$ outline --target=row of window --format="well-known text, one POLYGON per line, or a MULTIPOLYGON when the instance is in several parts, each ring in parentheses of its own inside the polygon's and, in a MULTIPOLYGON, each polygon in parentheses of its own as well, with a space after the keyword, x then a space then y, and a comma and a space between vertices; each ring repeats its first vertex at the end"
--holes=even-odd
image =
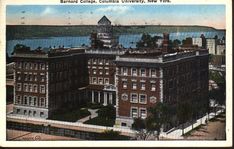
POLYGON ((98 59, 92 58, 94 59, 89 59, 88 62, 88 64, 97 64, 101 65, 106 64, 104 65, 109 65, 109 60, 105 59, 98 59))
POLYGON ((45 64, 44 63, 40 63, 26 62, 17 62, 16 65, 17 68, 29 69, 36 70, 45 70, 45 64))
MULTIPOLYGON (((33 114, 31 110, 26 111, 28 110, 24 110, 23 114, 25 115, 32 116, 36 116, 37 114, 37 112, 35 111, 33 111, 33 114)), ((17 114, 21 113, 21 111, 22 110, 18 109, 16 110, 17 114)), ((40 117, 43 117, 44 116, 44 112, 40 112, 40 117)))
POLYGON ((26 96, 17 95, 15 100, 15 104, 17 104, 31 106, 46 107, 46 102, 45 97, 41 97, 39 98, 36 96, 28 96, 24 95, 26 96))
MULTIPOLYGON (((134 81, 134 82, 131 83, 131 89, 133 90, 137 90, 139 88, 141 90, 147 90, 146 85, 146 84, 147 83, 143 82, 138 83, 134 81)), ((150 84, 150 90, 152 91, 156 91, 156 85, 155 81, 152 81, 150 84)), ((128 89, 128 82, 126 81, 122 81, 122 88, 124 89, 128 89)))
MULTIPOLYGON (((36 84, 30 84, 24 83, 20 84, 22 83, 17 83, 16 91, 18 91, 31 92, 38 93, 38 85, 36 84)), ((39 85, 39 93, 43 93, 44 95, 45 91, 45 85, 39 85)))
MULTIPOLYGON (((37 73, 30 74, 26 73, 24 73, 24 81, 38 81, 45 82, 45 74, 43 73, 41 73, 39 79, 37 73)), ((17 79, 18 81, 22 80, 21 75, 21 73, 19 72, 17 72, 17 79)))
POLYGON ((145 108, 131 107, 131 109, 130 113, 132 118, 136 118, 141 117, 139 118, 145 119, 147 116, 147 109, 145 108))
POLYGON ((109 84, 109 78, 104 78, 100 77, 96 78, 98 77, 93 77, 91 78, 90 79, 90 84, 102 84, 100 85, 104 84, 107 85, 109 84))
MULTIPOLYGON (((145 94, 139 94, 139 95, 136 93, 131 93, 130 96, 130 102, 132 103, 136 103, 147 104, 147 95, 145 94)), ((129 98, 127 93, 124 93, 121 95, 121 99, 125 101, 127 101, 129 98)), ((155 103, 157 102, 157 98, 155 96, 151 96, 149 99, 150 103, 155 103)))
MULTIPOLYGON (((128 76, 128 75, 135 76, 147 77, 146 68, 142 68, 138 69, 136 68, 132 68, 122 67, 121 70, 121 75, 128 76), (131 69, 131 73, 130 71, 131 74, 129 74, 128 69, 131 69)), ((149 69, 149 77, 156 77, 156 69, 149 69)))
MULTIPOLYGON (((103 72, 105 75, 109 75, 109 70, 107 69, 104 70, 100 69, 99 68, 98 73, 99 75, 103 75, 103 72)), ((97 69, 92 69, 92 74, 95 75, 97 74, 97 69)), ((90 75, 90 70, 89 73, 90 75)))

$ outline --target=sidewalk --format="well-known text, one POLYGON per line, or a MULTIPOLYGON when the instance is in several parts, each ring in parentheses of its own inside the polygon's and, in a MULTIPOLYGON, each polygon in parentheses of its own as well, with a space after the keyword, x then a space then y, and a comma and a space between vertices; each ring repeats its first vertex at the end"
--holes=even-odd
MULTIPOLYGON (((177 129, 175 130, 170 132, 162 133, 161 132, 160 137, 163 137, 171 139, 184 139, 184 137, 182 135, 182 129, 177 129)), ((202 124, 206 124, 206 119, 208 118, 206 114, 205 116, 195 121, 197 122, 193 123, 193 129, 201 125, 202 124)), ((189 126, 185 128, 184 129, 184 134, 185 134, 190 131, 192 130, 192 125, 189 126)), ((210 113, 209 116, 209 120, 215 117, 215 113, 210 113)), ((217 116, 223 111, 221 110, 220 110, 216 112, 216 116, 217 116)))
POLYGON ((98 113, 95 113, 99 110, 97 109, 88 109, 88 111, 92 114, 79 120, 76 122, 83 123, 98 116, 98 113))

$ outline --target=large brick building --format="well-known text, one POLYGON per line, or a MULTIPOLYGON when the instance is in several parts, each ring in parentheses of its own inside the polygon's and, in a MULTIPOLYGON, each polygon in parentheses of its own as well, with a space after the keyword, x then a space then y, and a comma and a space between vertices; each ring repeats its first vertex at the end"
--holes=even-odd
MULTIPOLYGON (((104 105, 111 104, 116 107, 116 127, 131 127, 134 118, 140 117, 144 119, 148 116, 147 108, 152 106, 158 102, 163 102, 173 107, 177 106, 178 102, 184 101, 194 103, 198 103, 202 106, 206 106, 208 102, 208 50, 202 49, 185 47, 177 49, 171 48, 169 44, 169 34, 164 34, 162 43, 162 47, 155 49, 129 49, 119 48, 116 43, 112 39, 112 30, 110 21, 104 16, 99 22, 97 33, 91 35, 91 48, 67 48, 61 47, 57 48, 16 51, 13 55, 15 63, 15 80, 14 113, 24 115, 35 117, 48 118, 55 112, 59 110, 73 108, 79 108, 82 104, 90 102, 95 103, 99 103, 104 105), (104 40, 104 35, 109 32, 107 40, 104 40), (106 32, 103 34, 99 33, 106 32)), ((172 120, 168 127, 176 125, 175 115, 172 115, 172 120)))
POLYGON ((14 104, 14 113, 19 114, 36 117, 47 118, 55 112, 62 109, 75 106, 81 103, 80 94, 84 93, 80 88, 88 85, 88 78, 84 77, 88 75, 88 73, 85 68, 87 67, 85 57, 81 55, 83 55, 85 49, 68 49, 61 48, 57 49, 51 49, 48 53, 44 50, 38 49, 29 51, 19 52, 14 52, 13 57, 15 64, 15 75, 14 79, 15 83, 14 104))
MULTIPOLYGON (((206 106, 208 103, 208 50, 197 49, 197 50, 179 52, 170 54, 166 53, 164 54, 160 52, 131 52, 120 56, 116 58, 116 71, 117 99, 117 113, 116 126, 126 126, 131 127, 134 119, 140 117, 144 119, 148 116, 147 109, 158 102, 162 102, 172 107, 176 107, 179 102, 189 102, 194 104, 198 103, 202 106, 206 106)), ((173 119, 169 125, 174 126, 177 122, 174 114, 174 122, 173 119)))

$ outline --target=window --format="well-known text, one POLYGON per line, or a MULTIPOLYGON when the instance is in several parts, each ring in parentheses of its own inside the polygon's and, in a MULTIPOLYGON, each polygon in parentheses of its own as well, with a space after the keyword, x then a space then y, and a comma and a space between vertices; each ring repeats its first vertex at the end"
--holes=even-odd
POLYGON ((24 84, 24 91, 27 92, 28 90, 28 84, 24 84))
POLYGON ((44 85, 40 85, 40 93, 45 93, 45 86, 44 85))
POLYGON ((17 80, 21 80, 21 75, 19 73, 17 76, 17 80))
POLYGON ((137 84, 138 83, 134 82, 132 84, 132 89, 135 90, 137 89, 137 84))
POLYGON ((24 68, 27 69, 28 69, 28 63, 26 62, 24 62, 24 68))
POLYGON ((147 99, 145 94, 140 94, 139 97, 139 103, 146 104, 147 103, 147 99))
POLYGON ((32 97, 31 96, 27 97, 29 98, 29 105, 33 105, 32 97))
POLYGON ((145 83, 141 83, 141 90, 145 90, 145 83))
POLYGON ((88 62, 88 64, 91 64, 91 59, 89 59, 88 62))
POLYGON ((46 106, 45 102, 45 98, 40 98, 41 104, 41 105, 39 106, 44 107, 46 106))
POLYGON ((125 67, 123 67, 122 70, 122 75, 128 75, 127 71, 129 70, 125 67))
POLYGON ((153 83, 151 83, 151 91, 155 91, 156 89, 156 85, 153 83))
POLYGON ((25 111, 24 109, 24 115, 28 114, 27 113, 26 109, 25 111))
POLYGON ((93 64, 97 64, 97 59, 93 59, 93 64))
POLYGON ((30 92, 34 91, 32 89, 32 85, 30 84, 28 85, 29 91, 30 92))
POLYGON ((109 84, 109 79, 107 78, 105 78, 104 82, 105 84, 109 84))
POLYGON ((34 63, 34 70, 37 70, 37 63, 34 63))
POLYGON ((122 126, 124 127, 128 125, 127 124, 122 122, 121 125, 122 126))
POLYGON ((45 64, 42 63, 40 66, 41 68, 41 70, 45 70, 45 64))
POLYGON ((44 116, 44 112, 40 112, 40 117, 43 117, 44 116))
POLYGON ((131 117, 133 118, 137 118, 138 116, 138 109, 135 107, 131 107, 131 117))
POLYGON ((151 69, 151 77, 156 77, 156 70, 155 69, 151 69))
POLYGON ((29 76, 29 81, 32 81, 33 79, 33 78, 32 74, 27 75, 29 76))
POLYGON ((24 74, 24 80, 27 81, 28 79, 28 78, 27 74, 24 74))
POLYGON ((140 112, 139 116, 143 119, 145 119, 147 117, 146 112, 147 114, 147 110, 144 108, 140 108, 140 109, 139 113, 140 112))
POLYGON ((137 76, 137 69, 136 68, 132 68, 132 76, 137 76))
POLYGON ((34 97, 33 100, 33 105, 36 106, 37 104, 37 97, 34 97))
POLYGON ((127 87, 127 81, 122 81, 123 87, 125 90, 127 87))
POLYGON ((151 96, 150 99, 151 104, 152 103, 156 103, 157 101, 155 96, 151 96))
POLYGON ((96 69, 93 69, 93 74, 96 74, 96 69))
POLYGON ((134 103, 138 103, 138 95, 134 93, 132 93, 131 96, 131 98, 130 102, 134 103))
POLYGON ((99 75, 102 75, 103 74, 103 70, 100 70, 99 68, 99 75))
POLYGON ((33 111, 33 116, 36 116, 36 111, 33 111))
POLYGON ((22 64, 21 62, 17 62, 17 67, 20 68, 21 68, 22 64))
POLYGON ((106 59, 105 61, 105 65, 109 65, 109 60, 106 59))
POLYGON ((103 65, 103 60, 101 59, 99 59, 99 65, 103 65))
POLYGON ((24 96, 24 105, 27 105, 27 96, 24 96))
MULTIPOLYGON (((34 81, 37 81, 37 75, 34 75, 34 81)), ((51 80, 52 80, 52 79, 51 78, 51 80)))
POLYGON ((15 104, 16 103, 17 104, 21 104, 21 96, 19 94, 16 98, 15 104))
POLYGON ((140 71, 140 75, 143 77, 146 76, 146 70, 145 69, 141 69, 140 71))
POLYGON ((128 99, 128 95, 125 93, 124 92, 121 96, 121 99, 125 101, 129 100, 128 99))
POLYGON ((97 80, 94 76, 92 79, 93 84, 97 84, 97 80))
POLYGON ((98 82, 99 84, 103 84, 103 79, 101 78, 99 78, 98 82))
POLYGON ((105 69, 105 74, 108 75, 109 75, 109 70, 107 69, 105 69))
POLYGON ((42 74, 41 77, 41 82, 44 82, 45 80, 45 75, 42 74))
POLYGON ((21 91, 22 87, 21 89, 21 83, 17 83, 17 91, 21 91))
POLYGON ((30 69, 33 69, 33 65, 34 64, 30 63, 29 64, 30 69))
POLYGON ((20 109, 17 109, 17 114, 19 114, 20 113, 20 109))
POLYGON ((34 85, 33 88, 33 92, 37 93, 37 85, 34 85))

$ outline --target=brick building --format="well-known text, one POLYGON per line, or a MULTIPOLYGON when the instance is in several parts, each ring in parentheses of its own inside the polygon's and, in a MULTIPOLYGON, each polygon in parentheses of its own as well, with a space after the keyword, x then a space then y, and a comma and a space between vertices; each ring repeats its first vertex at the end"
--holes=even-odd
POLYGON ((50 51, 45 51, 48 49, 42 49, 30 50, 22 52, 15 52, 12 56, 14 60, 15 64, 14 79, 15 84, 14 95, 14 113, 24 115, 36 117, 47 118, 51 116, 55 111, 64 109, 76 107, 83 102, 79 98, 82 94, 86 94, 82 90, 82 86, 87 86, 88 82, 88 78, 84 77, 88 75, 88 73, 85 68, 86 67, 85 58, 83 55, 85 49, 70 49, 61 48, 57 49, 50 49, 50 51))
MULTIPOLYGON (((116 106, 117 110, 116 126, 126 126, 131 127, 134 119, 140 117, 144 119, 148 116, 147 109, 158 102, 162 102, 172 107, 176 108, 179 102, 189 102, 195 104, 200 104, 200 106, 206 106, 208 103, 208 50, 196 49, 198 50, 186 51, 169 54, 162 54, 161 51, 152 53, 141 52, 134 52, 122 55, 116 58, 116 71, 117 99, 116 106)), ((168 128, 175 126, 177 124, 176 115, 172 115, 168 128)))

